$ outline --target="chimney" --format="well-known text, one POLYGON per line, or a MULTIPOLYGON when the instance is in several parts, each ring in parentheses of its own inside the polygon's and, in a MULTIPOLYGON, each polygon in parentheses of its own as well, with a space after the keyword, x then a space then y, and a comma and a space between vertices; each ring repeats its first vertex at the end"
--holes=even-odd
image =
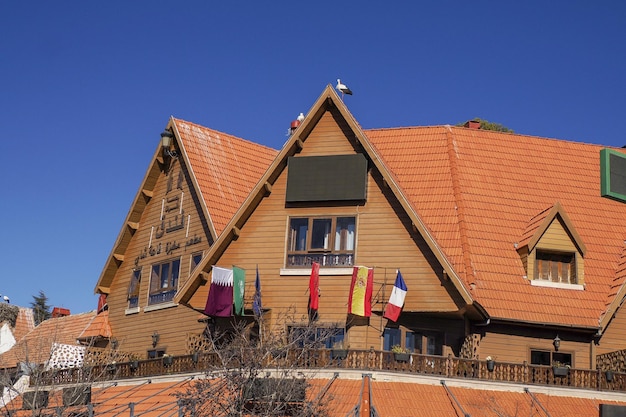
POLYGON ((472 120, 468 121, 464 124, 464 127, 472 129, 480 129, 480 121, 472 120))
POLYGON ((69 316, 70 314, 70 310, 65 308, 55 307, 54 307, 51 314, 51 317, 54 318, 69 316))
POLYGON ((298 120, 294 120, 293 122, 292 120, 289 131, 289 136, 291 136, 295 130, 299 127, 300 123, 300 121, 298 120))

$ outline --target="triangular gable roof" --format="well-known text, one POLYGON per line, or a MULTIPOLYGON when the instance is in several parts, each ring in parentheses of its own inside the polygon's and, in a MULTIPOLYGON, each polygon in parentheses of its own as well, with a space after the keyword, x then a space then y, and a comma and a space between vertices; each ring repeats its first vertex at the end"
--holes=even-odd
POLYGON ((557 201, 553 206, 543 210, 530 220, 524 233, 518 244, 518 249, 527 246, 529 252, 533 250, 543 235, 555 219, 559 218, 563 223, 566 230, 572 237, 573 242, 583 257, 587 249, 561 204, 557 201))
POLYGON ((108 309, 98 313, 88 325, 81 333, 77 338, 82 341, 87 340, 94 338, 110 338, 112 335, 112 333, 109 321, 109 313, 108 309))
MULTIPOLYGON (((615 283, 614 279, 626 232, 626 205, 600 196, 600 146, 573 142, 459 127, 436 126, 428 127, 366 130, 368 136, 408 197, 410 203, 459 274, 466 274, 465 280, 475 300, 483 306, 492 318, 522 322, 572 326, 597 331, 600 317, 606 309, 607 297, 615 283), (553 216, 561 217, 575 237, 576 242, 585 253, 585 287, 583 291, 533 287, 525 277, 524 266, 515 247, 527 228, 529 219, 547 206, 552 207, 541 219, 547 221, 553 216), (552 205, 559 200, 561 208, 552 205)), ((613 297, 611 303, 620 302, 613 297)))
MULTIPOLYGON (((166 128, 173 131, 179 155, 187 167, 193 186, 198 194, 202 211, 209 224, 209 231, 213 240, 223 231, 225 225, 236 211, 276 154, 276 150, 224 133, 171 117, 166 128)), ((125 251, 135 231, 139 226, 141 216, 151 198, 164 163, 161 147, 158 146, 138 191, 96 286, 95 292, 108 294, 110 286, 117 270, 124 260, 125 251)))
POLYGON ((250 194, 229 223, 225 230, 229 232, 221 235, 189 279, 178 292, 175 298, 176 302, 187 304, 197 289, 207 281, 202 272, 219 258, 232 239, 237 237, 238 231, 265 195, 270 192, 272 185, 287 165, 287 159, 303 147, 307 138, 325 112, 333 107, 337 110, 354 135, 354 139, 363 147, 365 153, 382 175, 411 219, 415 227, 422 235, 467 304, 472 304, 471 296, 457 274, 420 218, 412 208, 395 179, 390 173, 373 146, 343 102, 329 84, 316 101, 301 124, 294 132, 250 194))

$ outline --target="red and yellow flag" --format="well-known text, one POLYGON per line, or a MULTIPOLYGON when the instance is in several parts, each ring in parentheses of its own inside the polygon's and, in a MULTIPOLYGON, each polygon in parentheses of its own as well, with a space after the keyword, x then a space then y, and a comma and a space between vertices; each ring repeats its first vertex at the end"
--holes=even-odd
POLYGON ((371 316, 371 301, 373 289, 373 270, 374 269, 362 266, 355 266, 353 270, 351 286, 349 295, 348 308, 348 313, 360 316, 369 317, 371 316))

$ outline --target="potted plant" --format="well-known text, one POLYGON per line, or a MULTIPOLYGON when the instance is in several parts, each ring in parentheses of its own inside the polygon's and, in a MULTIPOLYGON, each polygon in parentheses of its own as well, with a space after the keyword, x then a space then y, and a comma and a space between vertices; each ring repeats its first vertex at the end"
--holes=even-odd
POLYGON ((568 375, 569 373, 570 366, 562 363, 558 361, 554 361, 552 365, 553 373, 555 377, 563 377, 568 375))
POLYGON ((173 358, 172 356, 168 354, 164 354, 162 357, 162 361, 164 366, 167 367, 171 366, 173 362, 173 358))
POLYGON ((487 369, 489 372, 493 372, 495 367, 495 359, 490 356, 485 357, 487 369))
POLYGON ((402 347, 399 345, 394 345, 391 350, 394 355, 394 359, 398 362, 408 362, 410 359, 410 353, 407 349, 402 347))
POLYGON ((138 368, 139 357, 135 355, 131 355, 129 358, 130 367, 131 371, 136 371, 138 368))

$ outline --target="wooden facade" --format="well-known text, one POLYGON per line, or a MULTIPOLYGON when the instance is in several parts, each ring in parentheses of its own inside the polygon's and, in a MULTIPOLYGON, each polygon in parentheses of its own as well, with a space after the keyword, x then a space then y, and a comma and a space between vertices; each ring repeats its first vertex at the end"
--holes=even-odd
POLYGON ((160 165, 154 187, 150 192, 151 197, 141 213, 137 228, 130 238, 124 254, 124 261, 117 270, 107 298, 111 328, 121 350, 137 353, 141 357, 154 350, 178 354, 186 353, 187 334, 201 334, 205 325, 198 322, 199 313, 172 302, 175 288, 170 290, 155 282, 152 276, 152 267, 168 261, 179 261, 178 285, 182 285, 190 275, 195 257, 196 263, 210 245, 211 236, 197 193, 191 183, 189 172, 182 158, 169 158, 160 165), (138 289, 132 295, 131 280, 137 271, 141 274, 138 289), (159 334, 157 343, 153 343, 152 334, 159 334))

